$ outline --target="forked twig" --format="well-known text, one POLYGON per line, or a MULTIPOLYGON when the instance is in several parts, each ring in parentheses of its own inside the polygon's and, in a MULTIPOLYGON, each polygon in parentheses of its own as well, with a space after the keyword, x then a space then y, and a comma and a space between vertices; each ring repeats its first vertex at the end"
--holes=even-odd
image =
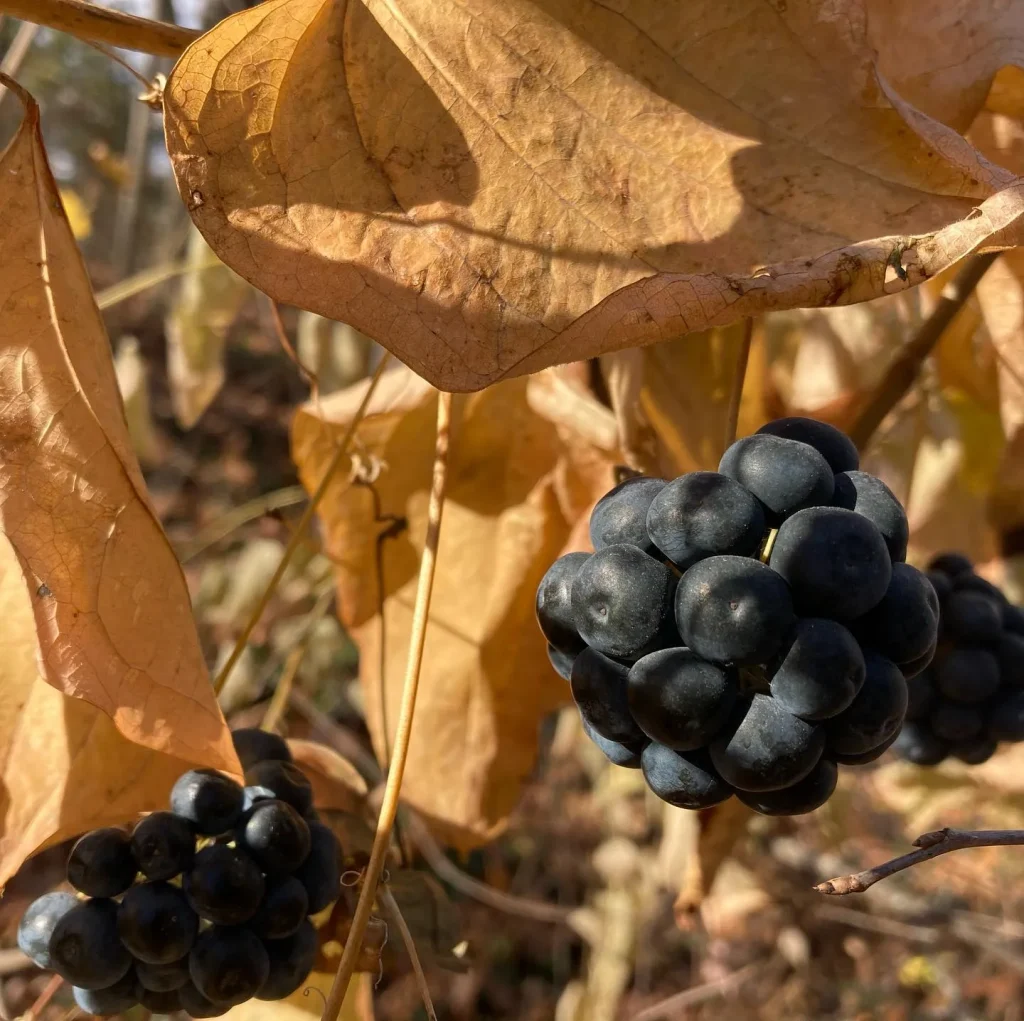
POLYGON ((985 273, 999 256, 999 251, 972 256, 952 281, 947 284, 930 316, 921 325, 916 334, 897 354, 883 378, 849 429, 848 434, 859 450, 863 451, 884 419, 910 389, 917 377, 923 362, 935 347, 945 330, 973 292, 985 273))
POLYGON ((920 835, 913 843, 919 849, 897 857, 867 870, 826 881, 816 886, 815 890, 823 894, 840 895, 863 892, 878 882, 906 869, 946 853, 962 849, 990 846, 1024 845, 1024 830, 988 830, 968 831, 945 828, 920 835))
POLYGON ((436 441, 432 481, 428 507, 427 532, 421 563, 411 630, 409 652, 394 746, 370 858, 344 949, 321 1021, 336 1021, 353 974, 367 924, 371 915, 395 820, 407 756, 415 707, 434 577, 447 478, 452 399, 450 394, 439 391, 436 441))
POLYGON ((379 897, 386 911, 390 914, 398 929, 407 953, 410 959, 425 1011, 429 1021, 437 1021, 437 1015, 434 1007, 424 971, 415 944, 414 940, 398 904, 390 890, 385 886, 380 886, 379 891, 379 897))
POLYGON ((232 651, 214 681, 214 691, 219 694, 231 672, 244 650, 249 637, 254 630, 296 551, 304 540, 305 533, 334 476, 347 454, 348 449, 386 367, 389 361, 389 354, 385 352, 372 377, 366 392, 342 439, 338 445, 316 489, 310 498, 283 553, 281 560, 251 614, 232 651))

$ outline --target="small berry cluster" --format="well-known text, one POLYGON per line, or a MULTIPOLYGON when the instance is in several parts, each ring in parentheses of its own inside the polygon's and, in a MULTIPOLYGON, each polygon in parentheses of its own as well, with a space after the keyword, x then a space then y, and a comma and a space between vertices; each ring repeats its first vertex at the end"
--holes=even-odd
POLYGON ((642 476, 627 479, 598 502, 589 523, 594 553, 570 553, 556 560, 537 592, 537 615, 555 671, 568 680, 587 735, 618 765, 641 768, 650 790, 671 804, 696 810, 735 796, 764 815, 807 813, 826 802, 836 786, 837 765, 871 762, 897 739, 908 703, 907 679, 926 667, 935 649, 938 615, 936 594, 923 574, 905 563, 908 523, 898 499, 878 478, 860 471, 857 450, 846 436, 826 423, 792 417, 775 421, 729 447, 716 471, 692 472, 670 481, 642 476))
POLYGON ((319 942, 309 916, 323 910, 339 896, 340 851, 337 839, 312 808, 312 788, 280 736, 248 728, 231 735, 245 772, 246 787, 208 768, 187 771, 173 786, 169 811, 157 811, 142 818, 130 833, 115 827, 98 828, 77 839, 67 864, 67 881, 88 900, 67 892, 50 892, 30 904, 18 929, 18 945, 39 967, 55 971, 71 984, 78 1008, 93 1015, 119 1014, 138 1004, 160 1015, 183 1009, 194 1018, 217 1017, 250 997, 277 1001, 296 991, 313 967, 319 942))
POLYGON ((969 765, 978 765, 992 756, 999 742, 1024 741, 1024 610, 1011 604, 997 587, 974 573, 972 563, 960 553, 945 553, 932 560, 927 574, 940 599, 939 641, 935 657, 928 668, 910 682, 907 718, 893 751, 904 759, 923 766, 934 766, 950 755, 969 765))

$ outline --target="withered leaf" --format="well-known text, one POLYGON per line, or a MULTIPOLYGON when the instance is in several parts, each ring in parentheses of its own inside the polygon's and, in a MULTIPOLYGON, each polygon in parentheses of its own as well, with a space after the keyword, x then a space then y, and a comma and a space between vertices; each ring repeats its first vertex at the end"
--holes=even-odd
POLYGON ((0 529, 0 586, 5 654, 0 657, 0 762, 0 884, 37 848, 94 824, 123 820, 165 804, 171 782, 192 763, 241 773, 228 731, 213 694, 194 625, 185 579, 148 500, 140 469, 131 448, 107 337, 47 162, 40 131, 38 107, 28 94, 7 80, 25 106, 24 123, 0 159, 4 187, 0 192, 0 529))
POLYGON ((366 782, 356 768, 332 748, 317 742, 293 738, 287 741, 294 759, 309 779, 313 789, 314 805, 319 809, 331 809, 356 814, 361 810, 367 791, 366 782))
MULTIPOLYGON (((535 587, 593 501, 611 486, 615 451, 594 445, 593 436, 615 437, 611 412, 596 405, 578 414, 579 430, 565 412, 573 402, 553 399, 552 394, 575 395, 578 407, 587 407, 583 394, 552 372, 502 383, 478 395, 456 397, 447 494, 417 707, 402 795, 452 842, 466 847, 495 833, 513 806, 534 761, 539 722, 549 711, 571 700, 568 687, 552 670, 534 615, 535 587), (563 412, 556 423, 534 410, 554 404, 563 412)), ((406 660, 419 557, 424 542, 436 399, 433 389, 406 368, 386 372, 355 437, 363 470, 373 472, 382 520, 375 519, 375 496, 365 487, 340 479, 329 489, 322 506, 327 551, 336 563, 341 617, 357 641, 367 718, 379 757, 385 761, 396 722, 406 660), (388 531, 397 532, 382 540, 383 593, 377 580, 377 538, 388 531), (394 516, 405 520, 395 530, 394 516)), ((314 488, 365 391, 366 381, 299 410, 293 428, 293 455, 305 486, 314 488)))
POLYGON ((769 310, 859 302, 916 285, 977 248, 1017 243, 1024 190, 1014 182, 983 202, 1000 176, 941 119, 962 129, 981 105, 993 74, 1020 51, 1024 19, 995 0, 912 5, 917 17, 900 17, 872 0, 800 0, 751 6, 743 0, 671 5, 645 0, 270 0, 220 23, 183 54, 165 90, 166 138, 181 194, 210 245, 237 272, 278 299, 353 324, 436 385, 461 392, 550 365, 667 339, 769 310), (922 114, 905 101, 911 97, 935 96, 922 114))

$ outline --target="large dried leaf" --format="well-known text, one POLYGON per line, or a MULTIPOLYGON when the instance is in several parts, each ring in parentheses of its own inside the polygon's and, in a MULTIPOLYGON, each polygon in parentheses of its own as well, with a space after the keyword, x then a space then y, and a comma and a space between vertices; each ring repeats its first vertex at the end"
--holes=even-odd
POLYGON ((431 382, 451 390, 474 390, 505 377, 733 322, 767 309, 856 303, 920 283, 979 246, 1017 243, 1023 192, 1012 185, 971 211, 1007 175, 988 165, 962 137, 899 99, 901 87, 938 117, 966 127, 1000 65, 1020 59, 1024 12, 997 0, 941 0, 900 16, 875 0, 685 3, 615 0, 271 0, 223 21, 186 51, 172 74, 165 96, 166 139, 182 196, 213 249, 236 271, 278 299, 345 321, 382 343, 431 382))
POLYGON ((44 153, 36 103, 18 89, 27 111, 22 126, 0 160, 3 188, 0 194, 0 574, 4 646, 0 662, 0 883, 38 846, 99 822, 124 818, 163 805, 172 781, 190 762, 240 772, 224 720, 217 707, 195 630, 184 577, 147 499, 141 473, 130 445, 107 338, 44 153))
MULTIPOLYGON (((570 540, 571 530, 595 499, 612 484, 611 462, 615 452, 592 443, 593 436, 615 439, 613 416, 552 372, 508 382, 471 397, 456 397, 448 491, 415 720, 403 793, 410 803, 440 826, 444 837, 465 846, 490 834, 504 821, 534 760, 539 720, 570 698, 568 686, 552 671, 534 616, 535 589, 543 573, 570 540), (534 409, 555 407, 556 423, 534 409)), ((407 652, 418 564, 425 536, 436 401, 432 388, 404 367, 386 373, 356 434, 363 464, 382 463, 375 487, 382 514, 405 517, 408 527, 383 541, 383 594, 377 581, 376 542, 391 523, 374 518, 374 497, 366 488, 340 479, 329 490, 322 508, 327 550, 336 562, 341 615, 359 646, 365 706, 377 753, 384 760, 397 719, 407 652)), ((314 488, 365 391, 365 382, 299 410, 293 429, 293 453, 305 486, 314 488)))

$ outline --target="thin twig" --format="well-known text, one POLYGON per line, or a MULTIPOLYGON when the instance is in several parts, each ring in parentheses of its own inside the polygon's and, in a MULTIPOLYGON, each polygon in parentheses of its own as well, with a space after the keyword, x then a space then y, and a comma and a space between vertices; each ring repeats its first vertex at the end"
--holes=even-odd
MULTIPOLYGON (((0 64, 0 71, 10 77, 16 77, 31 48, 39 29, 38 25, 26 22, 20 26, 13 41, 6 51, 0 64)), ((5 87, 0 84, 0 102, 1 104, 7 91, 5 87)))
POLYGON ((322 1021, 336 1021, 355 969, 364 933, 372 911, 378 885, 390 844, 408 752, 414 714, 436 563, 446 484, 452 400, 451 394, 439 391, 436 441, 432 481, 428 505, 427 532, 421 562, 411 630, 408 660, 392 757, 372 848, 349 933, 323 1016, 322 1021))
POLYGON ((504 893, 464 873, 446 856, 426 825, 418 815, 406 808, 402 813, 406 834, 438 877, 463 894, 507 914, 545 923, 570 925, 573 909, 504 893))
POLYGON ((300 373, 306 380, 310 387, 310 398, 319 411, 320 400, 319 393, 320 385, 317 373, 307 367, 301 360, 295 348, 288 337, 281 313, 279 303, 268 295, 268 299, 272 321, 277 339, 288 357, 296 366, 300 373))
POLYGON ((199 37, 199 32, 174 25, 138 17, 111 9, 100 7, 85 0, 0 0, 0 12, 12 15, 23 20, 68 33, 82 39, 102 42, 118 47, 170 57, 178 57, 189 44, 199 37))
POLYGON ((737 357, 737 366, 727 413, 724 449, 732 445, 736 438, 741 401, 753 335, 754 319, 748 316, 744 324, 744 331, 737 357))
POLYGON ((943 333, 970 296, 985 273, 999 256, 999 251, 971 257, 952 281, 945 286, 935 308, 916 334, 898 353, 872 395, 850 428, 848 435, 862 452, 884 419, 913 386, 922 364, 937 344, 943 333))
POLYGON ((61 976, 54 974, 36 1000, 22 1016, 22 1021, 34 1021, 50 1002, 65 981, 61 976))
POLYGON ((923 862, 952 851, 976 847, 1018 845, 1024 844, 1024 830, 989 830, 967 831, 946 828, 923 834, 914 841, 914 845, 919 849, 858 873, 836 878, 817 885, 815 889, 822 894, 841 895, 863 892, 881 880, 923 862))
POLYGON ((154 82, 143 75, 128 62, 115 53, 111 48, 100 42, 88 39, 82 40, 112 61, 118 64, 124 69, 128 71, 146 90, 152 90, 154 87, 154 82))
POLYGON ((207 526, 193 539, 179 548, 179 561, 185 563, 226 537, 243 525, 274 511, 280 510, 304 502, 307 498, 306 490, 299 484, 272 491, 255 498, 233 509, 207 526))
POLYGON ((189 272, 200 272, 223 265, 219 259, 214 258, 194 265, 186 261, 177 261, 140 271, 114 285, 97 292, 95 296, 97 307, 102 311, 131 298, 144 291, 166 281, 189 272))
POLYGON ((941 935, 937 928, 912 925, 888 918, 882 918, 860 911, 844 908, 837 905, 828 904, 819 906, 814 912, 815 917, 908 941, 927 943, 936 943, 941 935))
POLYGON ((764 962, 754 962, 720 979, 685 990, 641 1011, 633 1016, 632 1021, 659 1021, 663 1018, 669 1017, 686 1008, 729 993, 737 989, 750 978, 765 967, 764 962))
POLYGON ((303 513, 274 573, 252 612, 232 651, 214 681, 214 691, 219 694, 232 670, 245 649, 249 637, 254 630, 296 551, 303 541, 305 533, 336 472, 347 454, 348 448, 362 419, 389 360, 387 351, 371 378, 366 392, 341 441, 338 445, 303 513))
POLYGON ((368 787, 372 788, 380 782, 383 774, 378 762, 363 746, 355 736, 324 713, 300 690, 293 689, 289 694, 289 707, 304 717, 319 740, 330 746, 355 767, 367 782, 368 787))
MULTIPOLYGON (((407 806, 401 806, 400 816, 405 833, 430 867, 440 879, 464 895, 507 914, 545 923, 570 924, 573 910, 502 892, 466 874, 448 858, 419 815, 407 806)), ((382 772, 377 762, 354 736, 317 708, 303 692, 294 689, 289 696, 289 706, 306 719, 317 738, 332 747, 358 770, 372 790, 382 779, 382 772)))
POLYGON ((429 1021, 437 1021, 437 1017, 426 978, 415 944, 414 940, 398 904, 390 890, 382 885, 379 889, 378 894, 382 904, 395 923, 398 929, 408 955, 410 959, 425 1011, 429 1021))
POLYGON ((307 641, 302 641, 292 649, 287 658, 280 677, 260 726, 263 731, 273 731, 279 722, 287 703, 297 673, 307 649, 307 641))

